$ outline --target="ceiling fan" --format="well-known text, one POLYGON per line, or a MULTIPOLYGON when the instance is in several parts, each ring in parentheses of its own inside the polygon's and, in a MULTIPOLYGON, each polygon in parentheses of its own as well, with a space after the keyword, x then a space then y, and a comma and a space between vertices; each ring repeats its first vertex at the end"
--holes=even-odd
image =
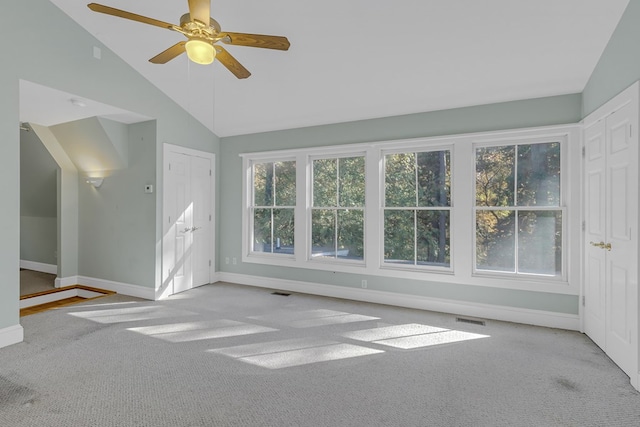
POLYGON ((238 78, 243 79, 248 77, 252 74, 220 45, 216 43, 221 42, 228 44, 288 51, 290 44, 287 37, 229 32, 222 32, 219 23, 210 16, 210 0, 188 0, 189 12, 181 16, 179 26, 140 15, 95 3, 88 4, 89 10, 156 26, 181 33, 186 36, 188 40, 179 42, 153 57, 149 61, 156 64, 164 64, 185 52, 190 60, 199 64, 210 64, 216 59, 238 78))

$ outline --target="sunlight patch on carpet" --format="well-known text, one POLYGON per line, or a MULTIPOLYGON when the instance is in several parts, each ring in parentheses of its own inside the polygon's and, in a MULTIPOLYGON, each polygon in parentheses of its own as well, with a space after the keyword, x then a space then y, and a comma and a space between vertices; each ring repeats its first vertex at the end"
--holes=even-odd
POLYGON ((400 325, 383 327, 344 333, 342 336, 355 340, 369 342, 401 349, 412 349, 452 343, 491 337, 488 335, 484 335, 417 324, 400 325))
POLYGON ((176 343, 221 338, 247 335, 277 331, 277 329, 229 320, 220 320, 178 323, 128 328, 127 330, 160 339, 166 341, 176 343))
POLYGON ((143 307, 138 307, 120 308, 100 310, 80 311, 68 313, 73 316, 90 320, 100 323, 108 324, 147 320, 167 318, 180 316, 197 315, 197 313, 184 310, 180 310, 159 306, 147 306, 143 307))
POLYGON ((379 320, 379 318, 375 317, 332 310, 319 309, 317 310, 293 311, 287 310, 266 315, 249 317, 252 319, 263 321, 279 323, 285 323, 288 327, 303 328, 332 325, 374 320, 379 320))
POLYGON ((385 351, 327 340, 315 339, 294 339, 276 342, 272 342, 209 350, 210 352, 224 355, 243 362, 270 369, 278 369, 330 361, 383 353, 385 351))

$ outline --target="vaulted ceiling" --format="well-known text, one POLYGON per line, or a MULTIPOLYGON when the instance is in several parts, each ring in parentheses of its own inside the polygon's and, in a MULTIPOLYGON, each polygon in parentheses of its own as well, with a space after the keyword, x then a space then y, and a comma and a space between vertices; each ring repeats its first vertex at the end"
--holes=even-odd
MULTIPOLYGON (((184 54, 164 65, 151 64, 147 60, 185 37, 177 32, 93 12, 80 0, 50 0, 58 7, 219 136, 226 136, 349 121, 499 102, 581 92, 630 0, 549 0, 527 1, 499 0, 403 0, 394 1, 346 0, 303 1, 295 0, 211 0, 211 14, 226 31, 281 35, 290 39, 291 47, 287 52, 238 46, 225 46, 253 75, 247 79, 238 80, 218 62, 207 66, 190 63, 184 54)), ((188 9, 187 0, 99 0, 102 4, 176 24, 188 9)))

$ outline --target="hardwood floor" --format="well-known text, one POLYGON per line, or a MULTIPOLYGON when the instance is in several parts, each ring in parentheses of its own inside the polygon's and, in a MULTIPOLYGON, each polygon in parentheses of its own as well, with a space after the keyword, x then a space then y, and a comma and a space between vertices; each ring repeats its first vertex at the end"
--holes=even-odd
POLYGON ((19 297, 21 301, 32 299, 39 297, 50 295, 60 294, 62 298, 48 302, 27 307, 20 309, 20 315, 21 317, 45 311, 70 305, 89 300, 100 298, 106 296, 115 294, 115 292, 100 289, 81 285, 74 285, 65 287, 47 290, 19 297), (89 296, 83 296, 77 295, 64 298, 62 293, 66 291, 74 291, 79 294, 83 291, 89 291, 84 294, 89 296))
POLYGON ((20 317, 22 317, 34 314, 53 309, 61 307, 78 303, 88 299, 86 298, 76 296, 60 300, 47 303, 25 308, 20 310, 20 317))

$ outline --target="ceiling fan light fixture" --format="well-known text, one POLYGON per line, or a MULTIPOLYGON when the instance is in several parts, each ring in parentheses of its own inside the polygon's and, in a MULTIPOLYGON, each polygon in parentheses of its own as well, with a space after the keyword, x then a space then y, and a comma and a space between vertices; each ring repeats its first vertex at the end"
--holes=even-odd
POLYGON ((196 38, 192 38, 186 42, 185 48, 187 53, 188 58, 192 61, 199 64, 205 65, 210 64, 214 61, 216 53, 214 46, 210 43, 204 40, 196 38))

